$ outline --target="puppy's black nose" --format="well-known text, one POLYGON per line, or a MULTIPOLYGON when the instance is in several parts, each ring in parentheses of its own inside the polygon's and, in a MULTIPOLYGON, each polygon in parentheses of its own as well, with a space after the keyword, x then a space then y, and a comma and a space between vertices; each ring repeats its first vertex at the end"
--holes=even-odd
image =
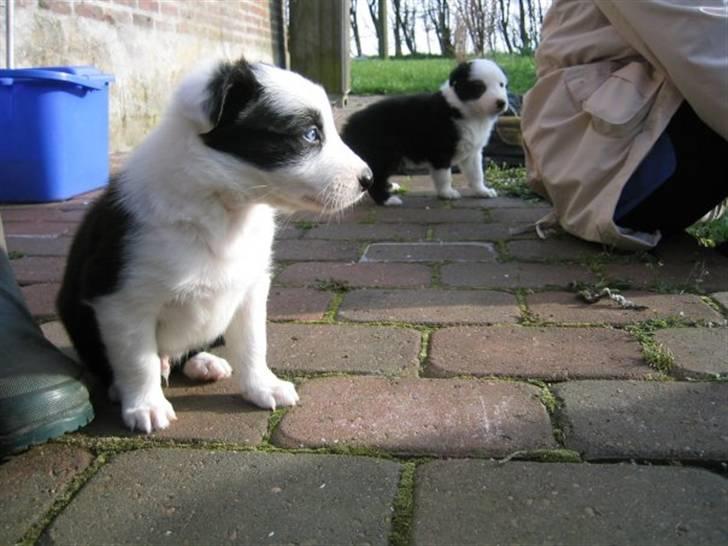
POLYGON ((499 98, 496 102, 496 105, 499 110, 503 110, 506 106, 506 102, 504 100, 500 99, 499 98))
POLYGON ((364 191, 368 190, 371 186, 373 181, 373 174, 371 170, 367 167, 360 175, 358 180, 361 187, 364 191))

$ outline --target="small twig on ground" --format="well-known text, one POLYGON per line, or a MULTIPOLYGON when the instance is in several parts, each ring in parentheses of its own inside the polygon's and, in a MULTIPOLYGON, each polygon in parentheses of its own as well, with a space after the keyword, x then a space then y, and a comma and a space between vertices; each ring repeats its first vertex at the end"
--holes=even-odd
POLYGON ((636 304, 618 293, 611 290, 607 287, 605 287, 598 291, 594 291, 587 289, 580 290, 578 294, 586 303, 593 304, 604 298, 609 298, 621 307, 625 309, 638 310, 643 310, 648 308, 648 306, 636 304))

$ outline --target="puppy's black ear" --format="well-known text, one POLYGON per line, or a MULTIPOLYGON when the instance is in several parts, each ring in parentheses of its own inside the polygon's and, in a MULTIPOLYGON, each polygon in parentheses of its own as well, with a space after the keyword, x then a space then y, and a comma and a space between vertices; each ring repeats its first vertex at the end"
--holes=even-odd
POLYGON ((226 125, 237 119, 239 113, 251 102, 259 96, 261 88, 249 64, 242 58, 234 63, 222 63, 214 73, 208 84, 207 89, 209 98, 206 105, 209 118, 213 128, 226 125))
POLYGON ((470 80, 471 70, 471 62, 465 62, 458 65, 451 73, 449 79, 449 84, 454 90, 459 100, 463 102, 478 99, 487 89, 486 85, 481 80, 470 80))

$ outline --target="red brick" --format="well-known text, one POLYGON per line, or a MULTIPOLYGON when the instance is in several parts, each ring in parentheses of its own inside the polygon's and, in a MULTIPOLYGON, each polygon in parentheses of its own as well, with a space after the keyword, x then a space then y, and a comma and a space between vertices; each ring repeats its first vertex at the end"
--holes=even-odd
POLYGON ((299 387, 300 404, 287 412, 273 436, 274 443, 282 447, 331 447, 340 445, 376 448, 396 453, 447 456, 503 456, 515 451, 555 447, 548 415, 538 398, 538 389, 528 385, 505 382, 487 382, 472 380, 389 379, 369 377, 338 377, 308 381, 299 387))
POLYGON ((369 327, 348 325, 268 324, 268 363, 273 369, 288 372, 329 372, 398 375, 415 376, 419 363, 420 333, 414 330, 398 328, 369 327))
POLYGON ((598 256, 607 257, 607 250, 604 246, 565 236, 560 238, 551 238, 544 240, 532 240, 512 241, 507 243, 507 249, 510 255, 517 259, 550 261, 557 260, 582 260, 598 256))
POLYGON ((512 233, 511 229, 519 226, 494 223, 488 223, 486 224, 442 224, 434 226, 433 235, 433 240, 454 241, 489 241, 531 238, 537 237, 535 231, 519 233, 512 233))
POLYGON ((100 6, 84 3, 86 2, 82 2, 74 4, 74 12, 76 16, 94 19, 102 21, 106 19, 104 11, 100 6))
POLYGON ((158 0, 138 0, 138 7, 139 9, 147 12, 158 13, 160 8, 158 0))
POLYGON ((286 267, 276 278, 276 282, 292 285, 304 285, 317 286, 332 282, 339 283, 351 287, 428 287, 431 283, 432 272, 428 266, 416 264, 353 263, 335 263, 310 262, 306 263, 297 263, 286 267))
POLYGON ((674 365, 671 373, 687 379, 706 378, 728 378, 728 328, 672 328, 655 332, 655 340, 668 348, 674 356, 674 365))
POLYGON ((15 222, 32 222, 36 223, 51 222, 75 223, 80 221, 86 212, 82 210, 64 210, 58 207, 28 206, 21 206, 19 207, 4 208, 0 211, 0 215, 4 223, 15 222))
POLYGON ((361 259, 362 262, 381 262, 385 263, 406 262, 495 262, 497 254, 493 243, 477 242, 437 242, 415 242, 411 243, 399 242, 389 242, 373 243, 367 246, 361 259))
POLYGON ((71 0, 39 0, 39 7, 44 9, 48 9, 55 13, 67 15, 72 13, 72 5, 71 0))
POLYGON ((360 255, 360 246, 358 243, 346 241, 296 240, 276 240, 274 247, 274 259, 277 261, 350 261, 358 259, 360 255))
POLYGON ((384 240, 399 241, 416 241, 425 239, 427 230, 426 226, 415 224, 359 224, 349 223, 347 224, 330 224, 318 225, 304 232, 304 239, 347 240, 378 241, 384 240))
POLYGON ((430 353, 426 370, 427 374, 438 377, 469 375, 482 377, 495 376, 553 380, 609 378, 636 379, 653 375, 654 371, 642 360, 640 344, 626 332, 602 328, 553 328, 504 326, 487 328, 467 327, 445 328, 432 333, 430 353))
POLYGON ((39 319, 47 319, 56 315, 55 302, 60 286, 58 283, 42 283, 22 287, 22 291, 28 307, 34 318, 39 319))
POLYGON ((386 321, 428 324, 443 324, 452 323, 475 324, 513 323, 521 316, 514 295, 492 291, 450 290, 426 289, 422 290, 395 290, 363 289, 353 291, 346 294, 339 311, 339 317, 357 322, 386 321))
POLYGON ((707 305, 697 296, 690 294, 656 294, 644 292, 633 292, 627 291, 621 295, 638 305, 643 305, 648 308, 639 310, 621 308, 617 303, 605 298, 593 304, 586 304, 576 293, 558 292, 547 292, 527 295, 528 310, 541 320, 560 323, 625 324, 654 319, 661 319, 672 317, 688 320, 718 321, 722 316, 707 305))
POLYGON ((15 274, 17 282, 21 285, 39 283, 57 283, 61 281, 65 265, 65 259, 58 257, 24 257, 10 262, 15 274))
POLYGON ((485 263, 451 264, 444 265, 441 269, 441 281, 443 285, 462 287, 507 288, 539 288, 549 286, 560 286, 565 288, 572 282, 592 282, 596 280, 592 272, 585 267, 574 265, 507 262, 505 263, 485 263))
POLYGON ((48 237, 6 237, 8 251, 19 253, 24 256, 67 256, 70 247, 72 239, 68 237, 46 238, 48 237))
POLYGON ((430 210, 401 208, 395 207, 377 207, 374 211, 375 221, 387 223, 412 223, 429 224, 452 223, 480 223, 485 221, 485 217, 483 212, 479 210, 455 209, 434 209, 430 210))
POLYGON ((303 288, 289 288, 273 287, 270 291, 268 305, 268 318, 275 320, 321 320, 324 316, 332 298, 331 293, 318 290, 303 288))
POLYGON ((62 235, 69 235, 73 233, 77 227, 77 223, 45 222, 4 222, 3 226, 6 236, 37 236, 58 237, 62 235))

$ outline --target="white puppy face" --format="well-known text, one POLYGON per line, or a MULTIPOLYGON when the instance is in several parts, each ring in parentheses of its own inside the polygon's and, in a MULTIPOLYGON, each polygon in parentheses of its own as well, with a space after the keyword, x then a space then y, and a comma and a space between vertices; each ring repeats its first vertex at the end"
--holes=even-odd
POLYGON ((507 78, 498 65, 490 60, 482 59, 477 59, 459 64, 451 73, 448 81, 442 86, 442 90, 449 102, 455 105, 465 113, 467 117, 481 118, 498 116, 508 109, 507 78))
POLYGON ((371 172, 365 163, 342 142, 335 127, 330 104, 322 88, 297 74, 264 64, 250 64, 242 60, 235 63, 222 63, 202 76, 193 75, 183 83, 177 96, 177 102, 188 119, 197 122, 200 139, 216 160, 215 171, 224 171, 224 177, 240 185, 239 190, 246 198, 293 210, 302 209, 318 212, 334 212, 349 206, 361 198, 363 189, 371 182, 371 172))

